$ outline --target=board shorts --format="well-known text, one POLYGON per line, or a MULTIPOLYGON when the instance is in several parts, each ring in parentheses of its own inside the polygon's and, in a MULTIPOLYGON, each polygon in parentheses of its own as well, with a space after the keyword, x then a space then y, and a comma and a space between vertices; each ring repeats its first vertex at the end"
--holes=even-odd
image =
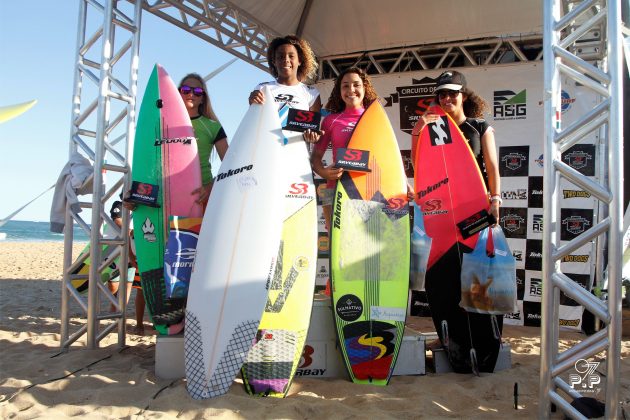
POLYGON ((335 189, 326 187, 319 190, 321 205, 324 206, 332 206, 333 202, 335 189))

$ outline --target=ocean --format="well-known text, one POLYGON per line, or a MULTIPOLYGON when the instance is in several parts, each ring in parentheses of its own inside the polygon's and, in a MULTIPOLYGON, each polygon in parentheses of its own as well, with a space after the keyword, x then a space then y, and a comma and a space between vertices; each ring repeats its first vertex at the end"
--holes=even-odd
MULTIPOLYGON (((18 221, 10 220, 4 226, 0 227, 0 236, 4 236, 3 233, 7 236, 1 241, 26 242, 56 241, 61 242, 65 239, 63 234, 57 234, 50 231, 50 222, 18 221)), ((74 242, 89 242, 89 238, 80 226, 74 225, 74 242)))

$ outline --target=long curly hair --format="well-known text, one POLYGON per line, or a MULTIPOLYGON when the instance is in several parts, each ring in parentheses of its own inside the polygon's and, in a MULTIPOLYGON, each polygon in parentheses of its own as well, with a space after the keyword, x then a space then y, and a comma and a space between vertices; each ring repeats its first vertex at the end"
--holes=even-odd
POLYGON ((467 96, 463 103, 464 114, 469 118, 483 118, 484 113, 488 112, 489 108, 487 102, 477 94, 473 91, 467 88, 463 88, 462 93, 467 96))
POLYGON ((198 108, 198 112, 199 114, 218 122, 219 122, 218 118, 214 112, 212 107, 208 93, 207 87, 204 80, 199 74, 195 73, 189 73, 182 78, 178 86, 178 90, 182 86, 185 80, 190 79, 194 79, 198 81, 201 85, 204 91, 203 95, 203 99, 198 108))
POLYGON ((272 76, 277 79, 278 75, 278 71, 274 63, 275 54, 278 47, 286 44, 293 45, 297 51, 299 60, 301 64, 298 68, 297 73, 298 80, 306 84, 314 83, 317 78, 318 63, 309 43, 305 40, 293 35, 288 35, 283 37, 279 37, 272 40, 267 49, 267 59, 272 76))
POLYGON ((341 83, 343 78, 346 74, 353 73, 358 75, 362 81, 365 94, 363 100, 363 107, 366 108, 374 101, 378 99, 378 96, 372 84, 369 76, 361 69, 357 67, 349 67, 341 72, 337 77, 333 88, 326 104, 325 108, 332 113, 338 113, 343 111, 346 105, 341 96, 341 83))
MULTIPOLYGON (((472 90, 467 87, 465 87, 460 90, 466 97, 462 104, 464 112, 464 115, 468 118, 483 118, 484 113, 489 112, 489 107, 486 101, 476 93, 472 90)), ((438 90, 436 91, 434 101, 437 104, 439 104, 438 90)))

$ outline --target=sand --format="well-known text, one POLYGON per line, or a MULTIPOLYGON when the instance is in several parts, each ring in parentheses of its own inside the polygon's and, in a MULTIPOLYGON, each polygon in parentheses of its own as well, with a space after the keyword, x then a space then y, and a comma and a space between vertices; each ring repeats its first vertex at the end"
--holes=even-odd
MULTIPOLYGON (((296 379, 286 399, 255 398, 247 395, 237 380, 227 395, 210 400, 194 401, 187 395, 184 380, 163 380, 154 375, 155 336, 127 334, 127 346, 118 348, 116 334, 111 334, 104 339, 97 350, 86 350, 86 336, 80 338, 66 353, 60 350, 60 306, 63 248, 61 243, 24 243, 0 242, 0 418, 64 418, 78 416, 89 418, 171 418, 192 419, 212 417, 227 418, 327 418, 331 419, 356 418, 536 418, 538 411, 540 333, 538 328, 505 326, 504 340, 511 344, 512 368, 494 374, 468 375, 428 373, 422 376, 395 376, 387 387, 353 385, 345 379, 296 379), (515 381, 519 387, 519 410, 514 410, 513 389, 515 381)), ((627 418, 630 413, 630 338, 625 336, 622 343, 620 402, 627 418)), ((586 337, 578 332, 561 332, 560 346, 564 348, 586 337)), ((414 330, 431 331, 431 323, 428 319, 412 317, 409 323, 414 330)), ((73 303, 71 311, 73 329, 84 323, 79 306, 73 303)), ((133 296, 127 310, 129 330, 135 325, 133 296)), ((605 380, 604 354, 600 354, 602 384, 605 380)), ((626 334, 630 336, 630 314, 625 312, 626 334)), ((551 418, 564 418, 558 411, 551 418)), ((83 246, 75 246, 75 256, 83 246)))

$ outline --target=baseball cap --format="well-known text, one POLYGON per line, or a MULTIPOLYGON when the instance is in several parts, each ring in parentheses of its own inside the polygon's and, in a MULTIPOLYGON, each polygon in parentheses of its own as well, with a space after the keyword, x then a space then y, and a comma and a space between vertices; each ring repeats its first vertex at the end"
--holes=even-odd
POLYGON ((443 90, 445 89, 458 91, 466 87, 466 80, 463 74, 456 71, 445 71, 437 78, 435 91, 443 90))

